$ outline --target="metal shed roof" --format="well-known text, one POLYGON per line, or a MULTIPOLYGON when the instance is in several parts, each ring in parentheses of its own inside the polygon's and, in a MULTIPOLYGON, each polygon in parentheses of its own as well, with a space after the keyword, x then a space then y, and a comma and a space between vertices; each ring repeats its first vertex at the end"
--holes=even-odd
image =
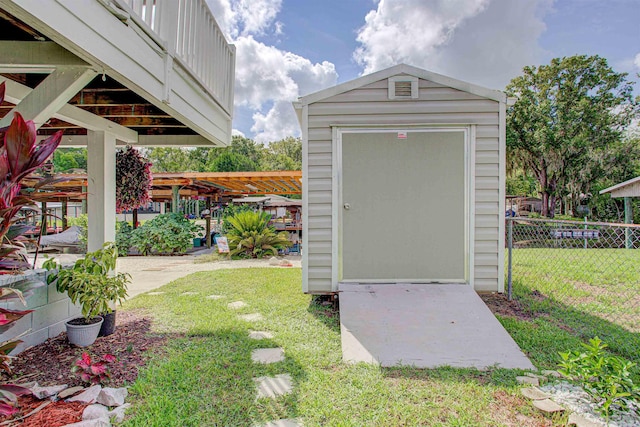
POLYGON ((640 197, 640 176, 635 178, 634 178, 615 185, 600 191, 600 194, 610 193, 612 198, 631 197, 640 197))

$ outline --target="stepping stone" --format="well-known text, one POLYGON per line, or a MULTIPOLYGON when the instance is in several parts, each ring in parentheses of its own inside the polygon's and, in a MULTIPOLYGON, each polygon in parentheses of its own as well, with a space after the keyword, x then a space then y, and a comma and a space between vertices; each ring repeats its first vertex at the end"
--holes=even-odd
POLYGON ((541 400, 550 398, 549 394, 544 392, 538 388, 536 387, 527 387, 529 388, 525 388, 521 389, 521 394, 525 397, 532 400, 541 400))
POLYGON ((224 298, 224 296, 220 295, 208 295, 206 298, 208 299, 215 300, 224 298))
POLYGON ((239 309, 247 306, 247 304, 245 302, 241 301, 236 301, 227 304, 228 308, 233 309, 239 309))
POLYGON ((543 412, 549 414, 564 412, 564 408, 559 405, 553 401, 549 399, 545 399, 543 400, 535 400, 532 402, 534 407, 543 412))
POLYGON ((284 351, 282 348, 265 348, 263 349, 257 349, 253 351, 251 357, 254 362, 266 364, 275 363, 285 360, 284 351))
POLYGON ((302 423, 301 423, 296 419, 279 419, 281 420, 272 421, 260 427, 302 427, 302 423))
POLYGON ((183 292, 183 293, 179 295, 182 296, 187 296, 198 295, 198 292, 193 292, 189 291, 187 292, 183 292))
POLYGON ((252 313, 250 314, 241 315, 238 317, 242 320, 253 322, 254 321, 260 321, 264 319, 261 313, 252 313))
POLYGON ((147 295, 160 295, 165 294, 165 292, 159 291, 155 292, 148 292, 147 295))
POLYGON ((542 375, 549 376, 557 378, 561 378, 562 376, 558 371, 552 370, 544 370, 540 373, 542 373, 542 375))
POLYGON ((251 331, 250 329, 249 334, 249 338, 258 340, 263 339, 271 339, 273 338, 273 334, 269 332, 263 331, 251 331))
POLYGON ((257 399, 262 398, 274 398, 281 395, 285 395, 291 393, 293 389, 292 380, 290 374, 281 374, 274 377, 262 377, 254 378, 254 382, 256 383, 257 391, 257 399))
POLYGON ((269 259, 269 265, 274 266, 279 266, 280 262, 279 258, 273 257, 269 259))
POLYGON ((58 399, 64 399, 68 397, 72 396, 86 389, 82 386, 76 386, 66 389, 58 394, 58 399))
POLYGON ((602 424, 594 422, 586 418, 582 415, 575 413, 571 413, 569 416, 567 426, 584 427, 601 427, 602 424))
POLYGON ((526 376, 516 376, 516 381, 521 384, 529 384, 535 386, 539 386, 540 384, 539 379, 534 377, 526 376))

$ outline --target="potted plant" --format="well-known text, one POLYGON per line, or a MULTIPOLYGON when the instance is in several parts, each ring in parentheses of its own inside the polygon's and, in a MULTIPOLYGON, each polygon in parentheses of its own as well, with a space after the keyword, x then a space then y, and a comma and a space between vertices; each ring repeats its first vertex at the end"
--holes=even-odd
MULTIPOLYGON (((114 272, 118 253, 116 245, 111 242, 106 242, 102 249, 91 253, 87 253, 85 257, 77 260, 71 268, 64 268, 54 260, 49 260, 43 265, 47 270, 58 269, 48 277, 49 283, 57 280, 56 284, 58 292, 66 292, 73 303, 80 303, 83 317, 70 320, 66 323, 69 342, 81 347, 89 346, 94 342, 104 321, 103 314, 108 315, 113 312, 112 306, 113 302, 122 302, 126 296, 127 285, 130 281, 130 274, 114 272)), ((112 318, 113 325, 115 325, 115 317, 112 318)))

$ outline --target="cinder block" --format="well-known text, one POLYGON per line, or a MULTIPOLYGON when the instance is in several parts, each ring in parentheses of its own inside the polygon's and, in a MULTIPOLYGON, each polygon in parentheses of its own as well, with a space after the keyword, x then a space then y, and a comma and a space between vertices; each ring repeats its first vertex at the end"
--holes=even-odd
POLYGON ((25 296, 27 304, 26 308, 20 300, 15 299, 10 302, 7 307, 8 309, 17 310, 33 309, 47 304, 48 296, 48 291, 46 286, 41 286, 34 289, 29 290, 25 296))
POLYGON ((31 333, 24 336, 20 338, 23 342, 17 346, 12 355, 16 355, 23 351, 29 347, 42 343, 48 339, 48 327, 31 333))
POLYGON ((51 338, 58 336, 61 332, 66 332, 66 318, 65 321, 55 323, 49 326, 48 331, 48 337, 51 338))
POLYGON ((47 286, 48 294, 48 303, 52 303, 58 301, 65 300, 63 299, 68 299, 68 296, 66 292, 58 292, 55 283, 52 284, 47 286))
POLYGON ((68 306, 68 317, 72 319, 78 317, 80 317, 82 312, 81 307, 79 304, 73 304, 69 299, 68 306))
POLYGON ((37 308, 33 314, 33 319, 32 328, 35 330, 45 328, 52 324, 65 320, 68 316, 68 308, 69 304, 68 301, 62 300, 37 308))
POLYGON ((28 330, 32 329, 32 317, 33 313, 29 313, 22 318, 15 322, 9 327, 0 327, 0 342, 3 342, 12 339, 28 330))

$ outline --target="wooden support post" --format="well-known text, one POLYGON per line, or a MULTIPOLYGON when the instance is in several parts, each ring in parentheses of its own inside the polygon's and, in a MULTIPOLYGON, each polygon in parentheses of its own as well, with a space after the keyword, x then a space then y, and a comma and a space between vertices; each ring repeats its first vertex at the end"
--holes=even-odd
POLYGON ((63 231, 67 229, 68 227, 68 223, 67 219, 68 213, 68 203, 67 199, 62 199, 61 203, 61 207, 62 213, 61 211, 62 223, 62 229, 63 231))
POLYGON ((86 194, 87 194, 87 186, 82 186, 82 192, 85 196, 82 198, 81 205, 81 214, 86 215, 88 212, 88 206, 86 194))
POLYGON ((179 186, 177 185, 173 185, 172 188, 172 212, 175 213, 179 213, 179 186))
POLYGON ((212 244, 211 237, 211 219, 212 215, 211 208, 211 197, 207 195, 206 204, 206 208, 209 212, 206 216, 206 240, 207 248, 211 248, 212 244))
POLYGON ((115 175, 116 139, 114 135, 101 131, 88 131, 88 154, 87 158, 88 180, 88 239, 87 250, 91 252, 101 249, 104 243, 115 241, 116 204, 115 195, 115 175))
POLYGON ((133 229, 136 229, 138 225, 138 209, 136 208, 137 209, 133 209, 132 218, 133 216, 133 229))

